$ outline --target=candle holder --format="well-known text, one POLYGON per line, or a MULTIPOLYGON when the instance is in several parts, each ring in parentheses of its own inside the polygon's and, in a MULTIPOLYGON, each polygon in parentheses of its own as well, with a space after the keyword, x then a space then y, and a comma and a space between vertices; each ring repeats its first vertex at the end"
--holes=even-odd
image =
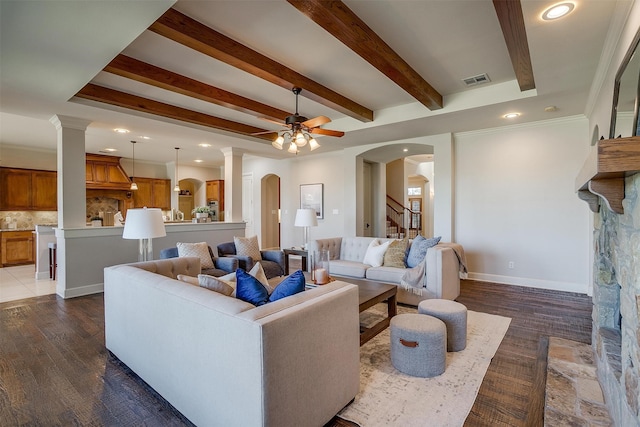
POLYGON ((329 250, 321 250, 316 252, 313 257, 312 276, 314 283, 321 285, 329 283, 329 261, 330 257, 329 250))

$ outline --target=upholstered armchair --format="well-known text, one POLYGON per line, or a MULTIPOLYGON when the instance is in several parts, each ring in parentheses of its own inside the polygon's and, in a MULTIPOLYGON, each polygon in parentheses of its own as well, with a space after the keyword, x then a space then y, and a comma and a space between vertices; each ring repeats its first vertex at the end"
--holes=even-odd
POLYGON ((248 272, 253 267, 256 261, 260 261, 261 264, 267 278, 270 279, 274 277, 285 275, 284 266, 284 252, 279 249, 260 250, 261 259, 254 259, 250 256, 237 254, 234 242, 228 242, 217 245, 219 259, 226 257, 230 257, 238 260, 240 268, 248 272))
MULTIPOLYGON (((209 253, 214 264, 214 268, 202 269, 200 273, 217 277, 223 276, 229 273, 234 272, 239 268, 239 262, 237 259, 229 257, 215 257, 213 253, 212 248, 208 246, 209 253)), ((179 255, 177 247, 172 247, 170 248, 162 249, 159 254, 160 259, 177 258, 179 255)))

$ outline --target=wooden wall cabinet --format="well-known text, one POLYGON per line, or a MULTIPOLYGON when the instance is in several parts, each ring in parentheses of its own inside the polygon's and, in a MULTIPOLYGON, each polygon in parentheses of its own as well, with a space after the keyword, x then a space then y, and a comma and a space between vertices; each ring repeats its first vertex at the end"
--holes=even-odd
POLYGON ((159 208, 163 210, 171 210, 171 179, 143 178, 134 178, 134 180, 138 186, 138 190, 133 191, 134 208, 148 207, 159 208))
POLYGON ((209 181, 206 181, 206 196, 207 202, 213 200, 218 201, 219 209, 220 213, 224 212, 224 180, 213 180, 209 181))
POLYGON ((5 231, 1 233, 0 244, 1 262, 3 266, 26 264, 30 264, 34 263, 34 239, 32 231, 5 231))
POLYGON ((29 211, 38 210, 49 210, 53 211, 57 210, 57 173, 54 171, 48 171, 12 168, 0 168, 0 210, 25 210, 29 211))

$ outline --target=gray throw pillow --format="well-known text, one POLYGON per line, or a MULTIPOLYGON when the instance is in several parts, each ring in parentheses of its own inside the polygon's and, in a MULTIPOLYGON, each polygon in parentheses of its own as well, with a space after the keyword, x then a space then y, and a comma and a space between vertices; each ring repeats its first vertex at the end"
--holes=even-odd
POLYGON ((407 258, 406 263, 408 268, 416 267, 419 263, 423 261, 426 255, 428 248, 432 247, 438 244, 442 236, 434 237, 428 239, 421 236, 417 236, 413 241, 410 248, 407 258))

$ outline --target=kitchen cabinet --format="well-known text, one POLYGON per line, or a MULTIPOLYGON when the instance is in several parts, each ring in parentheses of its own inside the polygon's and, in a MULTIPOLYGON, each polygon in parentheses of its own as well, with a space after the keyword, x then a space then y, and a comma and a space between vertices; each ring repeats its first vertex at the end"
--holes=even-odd
POLYGON ((138 186, 138 190, 133 191, 134 208, 148 207, 159 208, 165 210, 171 210, 171 179, 141 178, 136 177, 134 180, 138 186))
POLYGON ((2 266, 25 264, 30 264, 34 263, 34 240, 32 231, 5 231, 0 234, 0 253, 2 266))
POLYGON ((213 200, 218 201, 219 208, 219 212, 224 212, 224 180, 213 180, 209 181, 206 181, 206 196, 207 202, 213 200))
POLYGON ((0 168, 0 210, 24 210, 28 211, 41 210, 48 210, 53 211, 57 210, 57 173, 53 171, 34 170, 13 168, 0 168))

